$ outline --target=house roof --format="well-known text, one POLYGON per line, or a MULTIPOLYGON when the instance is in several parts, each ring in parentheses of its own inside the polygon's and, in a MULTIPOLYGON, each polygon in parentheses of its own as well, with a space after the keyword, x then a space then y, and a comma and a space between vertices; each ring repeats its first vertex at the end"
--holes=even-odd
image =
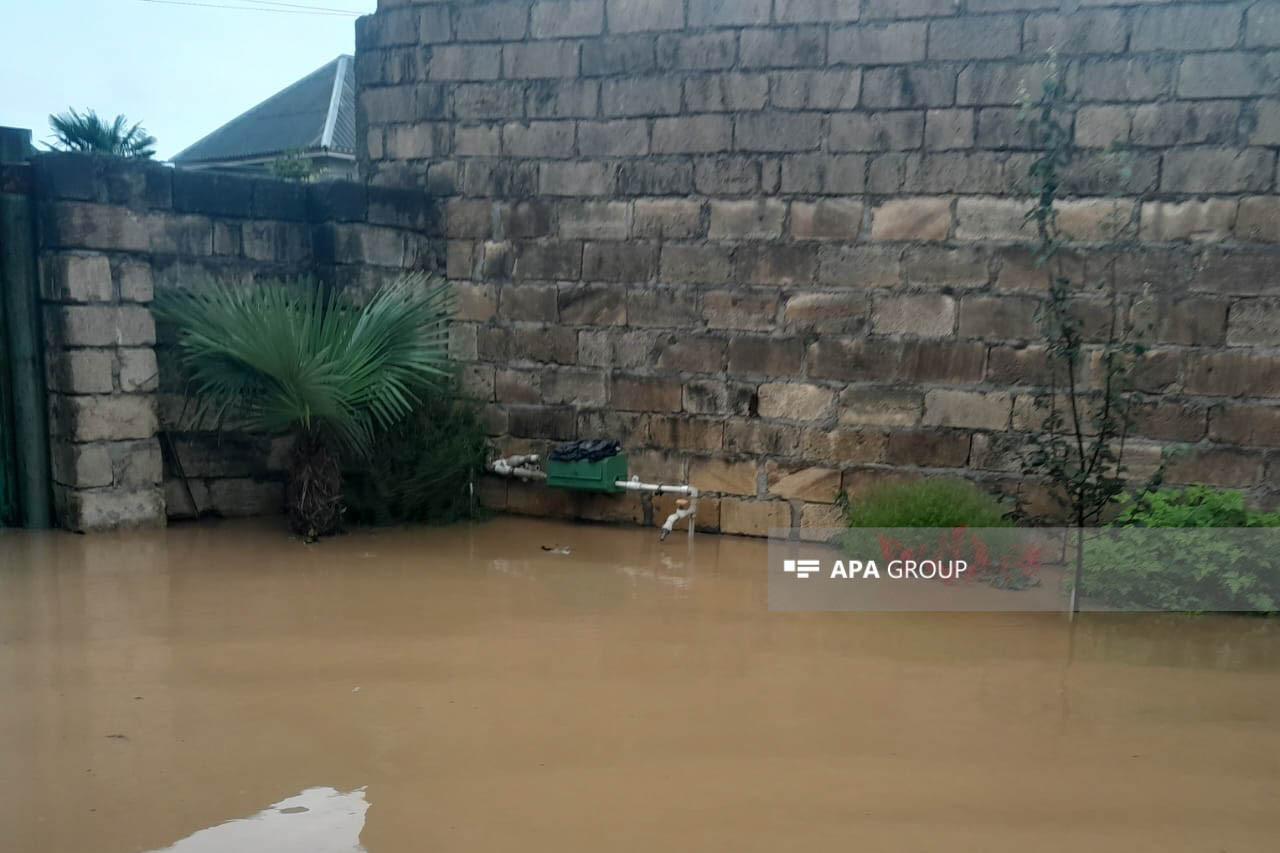
POLYGON ((174 156, 173 162, 181 164, 252 159, 279 155, 287 152, 325 150, 349 154, 355 154, 355 95, 353 61, 351 55, 342 55, 232 120, 174 156))

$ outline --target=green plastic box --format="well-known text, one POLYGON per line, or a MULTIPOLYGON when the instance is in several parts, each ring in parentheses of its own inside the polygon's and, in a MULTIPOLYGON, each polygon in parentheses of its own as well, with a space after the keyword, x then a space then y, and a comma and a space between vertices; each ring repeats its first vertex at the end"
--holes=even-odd
POLYGON ((625 481, 628 476, 628 461, 625 453, 620 453, 597 462, 581 461, 571 462, 547 461, 547 485, 551 487, 583 491, 614 493, 624 491, 616 486, 617 481, 625 481))

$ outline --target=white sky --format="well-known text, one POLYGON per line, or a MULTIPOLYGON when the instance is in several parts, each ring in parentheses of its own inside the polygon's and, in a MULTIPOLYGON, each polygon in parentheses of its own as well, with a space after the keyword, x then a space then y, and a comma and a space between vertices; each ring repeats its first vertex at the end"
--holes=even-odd
MULTIPOLYGON (((48 115, 72 107, 93 109, 109 118, 123 112, 131 121, 140 121, 157 140, 157 155, 166 159, 235 116, 343 53, 354 53, 354 17, 273 12, 260 0, 179 0, 183 2, 252 7, 248 10, 171 5, 141 0, 0 0, 0 125, 30 128, 37 143, 49 140, 48 115)), ((371 13, 376 0, 278 0, 282 3, 371 13)))

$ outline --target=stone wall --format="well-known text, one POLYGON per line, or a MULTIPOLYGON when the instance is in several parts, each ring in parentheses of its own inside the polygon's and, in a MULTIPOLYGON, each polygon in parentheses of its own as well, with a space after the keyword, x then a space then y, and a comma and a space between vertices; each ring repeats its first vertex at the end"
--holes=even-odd
POLYGON ((282 472, 288 448, 281 439, 237 433, 218 435, 187 406, 163 328, 159 338, 149 307, 155 293, 169 287, 195 287, 212 278, 251 284, 270 278, 308 276, 361 290, 408 269, 436 269, 443 256, 441 223, 433 202, 421 193, 338 182, 312 185, 172 169, 162 165, 70 154, 43 154, 34 159, 41 285, 44 304, 55 501, 62 525, 81 530, 163 522, 167 518, 208 512, 230 516, 277 512, 281 510, 282 472), (162 452, 161 432, 166 432, 191 488, 190 497, 162 452))
MULTIPOLYGON (((505 449, 541 448, 558 438, 618 436, 644 476, 691 482, 720 496, 704 503, 703 524, 730 532, 759 533, 771 525, 828 523, 835 495, 887 477, 965 476, 1045 511, 1043 488, 1020 477, 1019 454, 1047 396, 1040 313, 1047 285, 1029 250, 1027 175, 1037 147, 1017 118, 1022 92, 1037 92, 1054 49, 1076 103, 1071 129, 1082 152, 1067 178, 1060 225, 1076 245, 1070 256, 1082 319, 1097 329, 1111 313, 1092 285, 1114 279, 1123 295, 1122 316, 1154 326, 1130 462, 1142 474, 1172 451, 1168 479, 1241 488, 1269 502, 1280 486, 1280 209, 1276 171, 1280 132, 1280 3, 1129 0, 487 0, 449 3, 384 0, 357 26, 361 161, 370 181, 447 195, 448 272, 463 297, 459 339, 473 393, 487 402, 492 431, 505 449)), ((574 507, 564 496, 496 482, 488 500, 518 511, 638 516, 644 507, 625 501, 574 507)))

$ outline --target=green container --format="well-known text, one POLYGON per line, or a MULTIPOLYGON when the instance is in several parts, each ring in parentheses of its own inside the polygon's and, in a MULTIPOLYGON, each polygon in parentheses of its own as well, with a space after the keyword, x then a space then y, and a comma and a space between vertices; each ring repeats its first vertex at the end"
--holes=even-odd
POLYGON ((582 461, 564 462, 548 460, 547 467, 547 485, 555 488, 610 493, 624 491, 615 485, 619 481, 625 481, 628 476, 628 463, 625 453, 620 453, 597 462, 582 461))

